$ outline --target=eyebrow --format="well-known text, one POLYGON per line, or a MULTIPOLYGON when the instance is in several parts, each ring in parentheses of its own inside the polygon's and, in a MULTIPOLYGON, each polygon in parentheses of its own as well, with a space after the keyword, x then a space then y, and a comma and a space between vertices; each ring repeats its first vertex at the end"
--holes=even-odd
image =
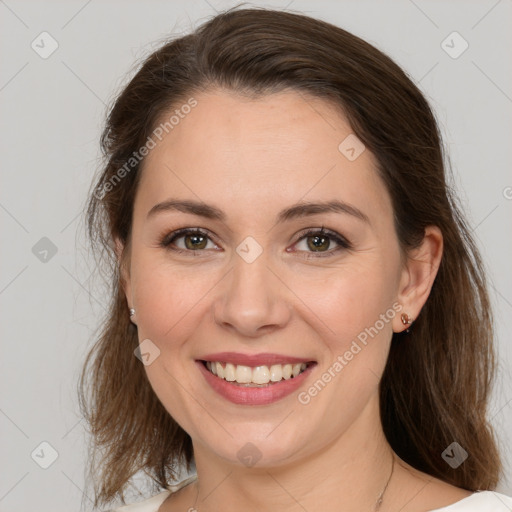
MULTIPOLYGON (((323 202, 300 202, 282 210, 277 216, 277 222, 280 223, 294 219, 322 213, 340 213, 350 215, 370 225, 369 217, 359 209, 352 205, 338 200, 332 200, 323 202)), ((147 214, 147 220, 158 213, 170 211, 178 211, 195 215, 209 219, 225 222, 227 217, 223 211, 212 205, 197 201, 189 200, 178 200, 172 198, 154 205, 147 214)))

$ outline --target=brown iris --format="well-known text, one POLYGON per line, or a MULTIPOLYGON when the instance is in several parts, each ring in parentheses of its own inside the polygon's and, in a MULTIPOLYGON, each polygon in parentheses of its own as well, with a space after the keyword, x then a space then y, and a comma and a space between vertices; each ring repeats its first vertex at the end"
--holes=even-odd
POLYGON ((322 252, 321 249, 328 249, 329 245, 329 237, 325 236, 322 236, 316 235, 314 236, 309 236, 308 239, 308 247, 314 251, 314 252, 322 252), (319 249, 321 250, 320 251, 317 250, 319 249))
POLYGON ((199 234, 189 234, 184 237, 186 247, 191 250, 204 249, 207 243, 207 237, 203 235, 199 234))

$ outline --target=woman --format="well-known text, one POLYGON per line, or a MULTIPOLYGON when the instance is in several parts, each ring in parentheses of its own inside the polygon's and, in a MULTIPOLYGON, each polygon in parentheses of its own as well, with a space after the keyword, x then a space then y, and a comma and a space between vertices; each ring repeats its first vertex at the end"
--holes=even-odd
POLYGON ((261 9, 234 9, 216 16, 193 33, 170 42, 152 54, 114 103, 101 143, 108 161, 91 194, 88 211, 89 233, 113 264, 112 304, 97 343, 89 355, 82 374, 81 403, 93 433, 96 503, 103 506, 122 494, 133 475, 143 469, 158 486, 152 498, 117 511, 160 512, 187 510, 429 511, 510 510, 512 499, 493 491, 503 470, 486 410, 494 368, 491 315, 482 264, 470 233, 445 182, 442 146, 436 120, 420 91, 394 62, 371 45, 333 25, 297 14, 261 9), (182 469, 192 474, 174 485, 182 469))

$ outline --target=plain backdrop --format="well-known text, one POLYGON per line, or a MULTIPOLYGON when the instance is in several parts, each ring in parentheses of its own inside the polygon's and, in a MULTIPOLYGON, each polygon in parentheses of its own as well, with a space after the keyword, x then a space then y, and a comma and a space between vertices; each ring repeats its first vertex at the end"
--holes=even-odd
MULTIPOLYGON (((0 290, 2 356, 1 361, 0 431, 1 445, 0 512, 18 512, 30 510, 61 512, 81 509, 92 510, 90 490, 85 486, 86 430, 78 409, 76 383, 84 356, 93 341, 91 337, 107 300, 94 283, 97 274, 87 253, 81 215, 90 183, 99 166, 99 137, 109 102, 132 75, 138 62, 170 35, 184 33, 235 2, 213 0, 177 1, 97 1, 38 2, 0 0, 0 48, 1 164, 0 219, 2 228, 0 290)), ((279 1, 246 4, 289 9, 327 20, 364 38, 391 56, 422 89, 436 112, 453 166, 456 186, 491 277, 490 289, 495 310, 500 368, 490 410, 491 420, 498 432, 507 472, 498 490, 512 495, 512 393, 510 332, 512 328, 512 217, 511 135, 512 117, 511 0, 451 1, 402 0, 394 1, 279 1)))

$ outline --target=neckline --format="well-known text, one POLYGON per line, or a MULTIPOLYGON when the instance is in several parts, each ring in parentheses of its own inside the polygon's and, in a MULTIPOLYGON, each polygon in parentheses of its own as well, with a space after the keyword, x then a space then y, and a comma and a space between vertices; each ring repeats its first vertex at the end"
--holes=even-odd
POLYGON ((197 480, 197 474, 193 474, 195 475, 191 475, 184 480, 175 484, 168 485, 167 489, 158 496, 164 498, 160 502, 155 512, 160 512, 164 502, 166 501, 169 496, 197 480))
POLYGON ((184 480, 175 484, 169 485, 167 491, 171 492, 175 492, 180 489, 188 485, 196 480, 197 480, 197 473, 192 475, 191 475, 184 480))
MULTIPOLYGON (((469 495, 455 502, 445 506, 438 508, 429 510, 426 512, 450 512, 458 506, 462 504, 465 504, 471 500, 474 500, 475 496, 484 494, 490 492, 485 490, 479 490, 473 492, 469 495)), ((196 474, 191 475, 182 481, 175 484, 171 484, 164 492, 166 498, 171 494, 183 488, 197 480, 198 475, 196 474)))
POLYGON ((480 490, 479 491, 475 491, 471 494, 455 502, 440 508, 433 509, 426 512, 442 512, 446 511, 449 512, 453 509, 461 504, 467 504, 463 502, 466 502, 470 500, 474 500, 475 496, 481 494, 489 492, 490 491, 486 491, 480 490))

